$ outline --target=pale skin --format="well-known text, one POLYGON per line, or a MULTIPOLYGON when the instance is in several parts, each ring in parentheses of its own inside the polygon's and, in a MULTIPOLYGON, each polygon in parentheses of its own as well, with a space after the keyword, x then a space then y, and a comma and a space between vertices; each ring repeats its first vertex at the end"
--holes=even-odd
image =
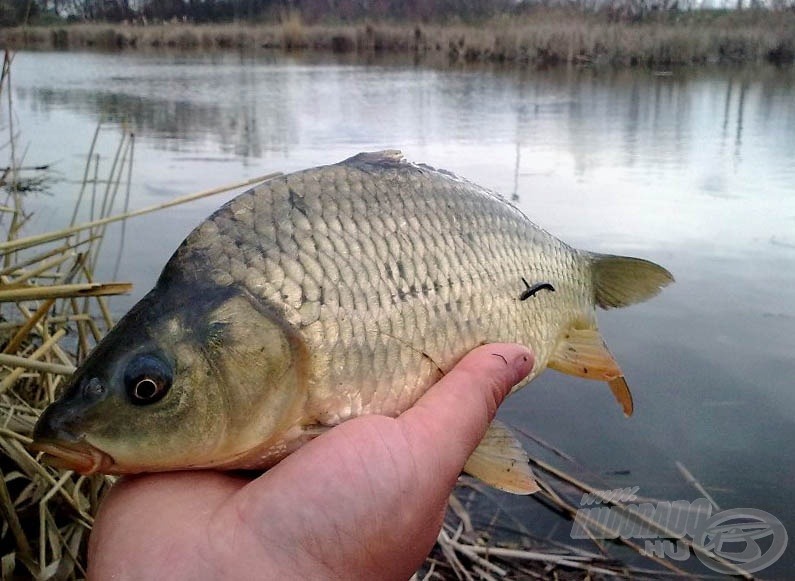
POLYGON ((397 418, 372 415, 350 420, 312 441, 255 480, 213 471, 165 473, 125 478, 110 491, 98 514, 89 547, 89 579, 266 579, 273 578, 332 579, 408 579, 423 562, 439 533, 448 498, 470 453, 474 450, 511 387, 532 371, 533 355, 520 345, 491 344, 473 350, 410 409, 397 418))

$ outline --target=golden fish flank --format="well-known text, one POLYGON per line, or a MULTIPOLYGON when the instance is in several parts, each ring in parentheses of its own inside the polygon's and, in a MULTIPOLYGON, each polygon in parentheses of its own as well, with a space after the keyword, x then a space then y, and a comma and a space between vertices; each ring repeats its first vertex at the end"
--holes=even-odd
MULTIPOLYGON (((528 344, 536 354, 536 367, 521 386, 547 367, 608 383, 628 415, 633 409, 628 387, 596 328, 595 307, 620 307, 650 298, 673 279, 666 270, 648 261, 577 251, 534 225, 519 210, 488 191, 448 173, 402 161, 398 151, 362 154, 335 165, 315 168, 274 179, 230 201, 191 233, 167 264, 155 288, 118 323, 75 374, 61 398, 46 410, 35 429, 35 445, 65 466, 85 472, 121 473, 189 468, 266 468, 328 427, 364 413, 399 415, 472 348, 485 342, 504 341, 528 344)), ((495 486, 519 493, 535 490, 523 451, 506 427, 495 423, 466 469, 495 486)))

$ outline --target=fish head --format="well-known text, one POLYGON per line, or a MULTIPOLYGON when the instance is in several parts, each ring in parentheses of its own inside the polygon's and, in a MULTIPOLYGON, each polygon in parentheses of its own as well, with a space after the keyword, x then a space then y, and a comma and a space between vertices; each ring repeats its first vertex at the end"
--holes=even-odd
POLYGON ((88 473, 120 474, 206 467, 227 464, 293 425, 301 401, 296 362, 296 349, 286 325, 253 298, 234 288, 176 296, 156 288, 125 316, 76 371, 60 398, 44 411, 35 428, 32 448, 46 453, 45 460, 60 467, 88 473))

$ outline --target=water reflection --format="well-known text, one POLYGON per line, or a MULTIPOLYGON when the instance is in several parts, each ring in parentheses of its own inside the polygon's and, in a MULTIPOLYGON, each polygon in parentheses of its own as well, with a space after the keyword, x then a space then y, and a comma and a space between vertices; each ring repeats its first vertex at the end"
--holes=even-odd
POLYGON ((352 142, 365 134, 389 143, 422 143, 440 137, 471 140, 504 141, 513 137, 526 143, 542 140, 548 150, 550 137, 572 155, 576 175, 586 175, 591 167, 601 167, 613 154, 622 156, 616 163, 643 171, 684 164, 715 112, 716 100, 723 98, 723 131, 734 134, 734 161, 742 160, 743 122, 747 110, 767 139, 791 143, 795 128, 791 95, 793 73, 773 70, 686 73, 660 77, 646 72, 557 70, 544 73, 489 70, 444 72, 403 66, 366 67, 330 64, 319 68, 253 58, 213 56, 200 58, 120 56, 104 65, 98 55, 88 55, 89 67, 73 54, 37 54, 38 68, 48 74, 17 75, 18 99, 33 108, 66 108, 98 120, 132 123, 138 132, 160 138, 155 145, 174 151, 195 151, 198 142, 238 156, 259 157, 266 151, 288 152, 310 141, 352 142), (95 64, 122 73, 102 78, 89 65, 95 64), (561 117, 569 136, 560 144, 561 117))
MULTIPOLYGON (((603 333, 633 384, 638 414, 625 422, 604 387, 550 373, 511 400, 503 413, 511 420, 563 448, 615 486, 641 485, 645 494, 690 499, 695 496, 674 470, 674 460, 683 461, 706 486, 718 489, 723 505, 765 509, 795 527, 792 490, 795 473, 788 449, 795 436, 795 363, 795 81, 795 71, 769 68, 675 71, 669 76, 655 76, 650 71, 443 69, 376 61, 367 66, 328 59, 317 62, 222 54, 197 56, 22 53, 15 59, 14 80, 21 124, 31 142, 28 163, 58 162, 64 175, 79 175, 94 126, 99 120, 128 124, 137 134, 135 199, 140 207, 157 197, 191 191, 272 170, 286 171, 342 159, 358 151, 400 146, 409 158, 446 168, 512 196, 535 221, 580 248, 644 255, 671 268, 679 282, 654 302, 601 316, 603 333)), ((132 228, 123 266, 136 284, 136 297, 145 292, 176 245, 220 200, 209 200, 177 212, 149 217, 132 228)), ((791 551, 777 571, 795 564, 791 551)), ((57 199, 71 209, 69 191, 57 199)))

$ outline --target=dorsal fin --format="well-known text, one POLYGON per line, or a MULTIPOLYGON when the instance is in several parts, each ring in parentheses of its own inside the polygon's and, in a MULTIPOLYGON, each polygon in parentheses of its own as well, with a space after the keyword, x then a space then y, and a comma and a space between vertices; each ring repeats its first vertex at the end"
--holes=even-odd
POLYGON ((339 163, 342 165, 350 165, 358 168, 381 167, 390 167, 399 166, 407 163, 404 158, 401 150, 384 150, 373 152, 362 152, 339 163))
POLYGON ((592 273, 595 301, 597 305, 604 309, 619 308, 647 300, 659 293, 662 288, 674 281, 673 277, 670 272, 655 263, 642 259, 604 254, 590 253, 592 268, 592 273))
POLYGON ((633 411, 633 401, 630 391, 619 366, 607 348, 598 330, 594 329, 576 329, 572 328, 565 333, 549 362, 548 367, 567 374, 588 379, 598 380, 607 382, 613 394, 627 416, 631 415, 633 411))

